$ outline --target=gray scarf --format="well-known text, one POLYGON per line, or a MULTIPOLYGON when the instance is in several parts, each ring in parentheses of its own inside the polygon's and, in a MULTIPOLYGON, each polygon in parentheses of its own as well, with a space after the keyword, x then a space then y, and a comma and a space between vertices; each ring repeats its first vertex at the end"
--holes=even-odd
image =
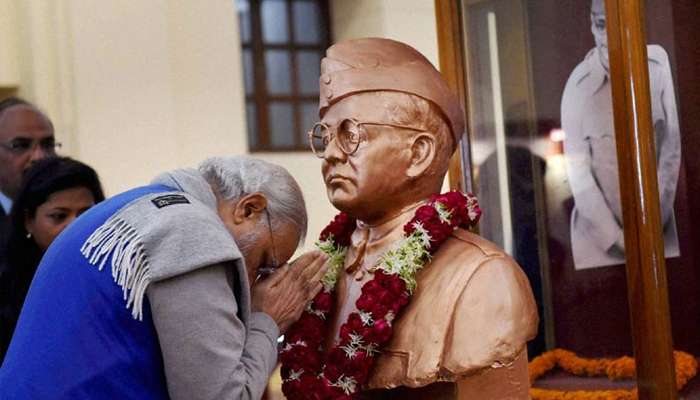
POLYGON ((206 266, 243 258, 233 238, 218 215, 216 198, 210 186, 195 169, 181 169, 159 175, 151 183, 169 186, 177 190, 145 195, 124 206, 93 232, 83 245, 81 251, 91 264, 98 266, 100 270, 109 262, 114 280, 122 289, 127 308, 131 308, 134 319, 142 320, 143 299, 149 284, 183 274, 206 266))

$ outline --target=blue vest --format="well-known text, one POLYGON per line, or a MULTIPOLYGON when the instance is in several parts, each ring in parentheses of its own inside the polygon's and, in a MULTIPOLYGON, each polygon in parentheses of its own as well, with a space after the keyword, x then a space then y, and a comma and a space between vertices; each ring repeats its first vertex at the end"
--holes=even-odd
POLYGON ((148 302, 144 300, 143 321, 135 320, 126 306, 121 287, 114 282, 109 267, 100 271, 81 254, 80 249, 87 238, 110 217, 130 202, 148 194, 175 190, 159 184, 131 190, 116 196, 92 208, 67 228, 51 245, 39 266, 24 304, 14 336, 0 371, 0 399, 7 400, 39 399, 43 400, 76 399, 168 399, 162 357, 148 302))

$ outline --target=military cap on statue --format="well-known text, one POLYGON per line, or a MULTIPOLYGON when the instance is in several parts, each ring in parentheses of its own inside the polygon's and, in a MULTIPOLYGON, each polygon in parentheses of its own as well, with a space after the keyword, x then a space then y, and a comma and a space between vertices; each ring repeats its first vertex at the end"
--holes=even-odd
POLYGON ((458 99, 450 89, 442 76, 424 56, 412 47, 397 41, 381 38, 364 38, 340 42, 327 49, 326 55, 321 64, 319 113, 321 118, 332 104, 352 94, 370 91, 397 91, 415 95, 432 102, 441 110, 450 127, 455 144, 459 141, 464 129, 464 116, 458 99))

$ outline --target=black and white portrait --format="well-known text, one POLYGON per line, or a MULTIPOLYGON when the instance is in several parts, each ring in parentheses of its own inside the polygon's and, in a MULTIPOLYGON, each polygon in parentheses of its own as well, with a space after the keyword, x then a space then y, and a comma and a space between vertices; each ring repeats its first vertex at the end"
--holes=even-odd
MULTIPOLYGON (((562 129, 565 133, 564 150, 569 184, 574 198, 574 207, 571 217, 571 242, 575 266, 577 270, 625 263, 625 248, 623 232, 623 221, 617 161, 611 92, 604 0, 592 0, 590 19, 595 45, 571 73, 565 87, 561 104, 562 129)), ((665 254, 666 258, 680 256, 673 208, 680 166, 680 136, 673 80, 667 52, 660 45, 647 45, 653 126, 654 130, 661 212, 665 244, 665 254)))

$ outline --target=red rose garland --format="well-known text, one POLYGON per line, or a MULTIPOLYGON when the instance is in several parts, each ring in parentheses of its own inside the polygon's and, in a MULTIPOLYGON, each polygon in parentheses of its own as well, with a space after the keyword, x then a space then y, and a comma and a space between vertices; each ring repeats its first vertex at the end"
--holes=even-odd
POLYGON ((363 285, 361 294, 356 302, 357 312, 352 312, 340 329, 339 342, 325 354, 322 344, 329 330, 325 319, 333 308, 334 300, 333 291, 343 266, 345 255, 356 220, 341 212, 321 233, 317 246, 329 256, 330 268, 323 280, 324 288, 309 304, 299 320, 286 332, 284 345, 280 357, 282 364, 283 392, 289 400, 306 399, 324 400, 329 399, 352 399, 367 381, 376 356, 383 345, 391 339, 393 332, 392 322, 403 308, 407 305, 416 286, 415 275, 429 260, 454 229, 471 227, 478 221, 481 211, 474 195, 450 192, 431 196, 427 204, 418 208, 414 216, 404 227, 404 237, 399 246, 383 255, 373 269, 375 277, 363 285))

